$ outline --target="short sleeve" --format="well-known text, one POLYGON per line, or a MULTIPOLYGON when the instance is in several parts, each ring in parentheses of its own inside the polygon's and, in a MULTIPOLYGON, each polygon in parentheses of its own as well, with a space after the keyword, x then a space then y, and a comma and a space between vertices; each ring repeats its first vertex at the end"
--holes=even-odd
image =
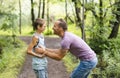
POLYGON ((66 38, 62 40, 61 43, 61 48, 64 49, 70 49, 70 45, 71 43, 70 39, 66 38))

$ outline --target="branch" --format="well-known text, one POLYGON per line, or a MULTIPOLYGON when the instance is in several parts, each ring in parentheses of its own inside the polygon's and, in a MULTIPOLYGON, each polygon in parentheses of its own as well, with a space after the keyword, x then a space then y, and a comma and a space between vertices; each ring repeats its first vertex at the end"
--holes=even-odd
POLYGON ((98 17, 98 16, 94 10, 91 10, 93 14, 97 19, 98 17))

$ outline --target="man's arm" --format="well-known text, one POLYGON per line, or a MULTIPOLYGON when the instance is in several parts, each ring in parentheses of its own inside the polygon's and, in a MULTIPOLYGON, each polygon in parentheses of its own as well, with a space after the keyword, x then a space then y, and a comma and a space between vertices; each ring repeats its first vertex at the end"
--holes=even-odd
POLYGON ((59 61, 60 60, 67 54, 68 50, 66 49, 47 49, 43 52, 41 52, 39 48, 36 48, 35 51, 39 53, 43 53, 47 56, 51 58, 59 61))

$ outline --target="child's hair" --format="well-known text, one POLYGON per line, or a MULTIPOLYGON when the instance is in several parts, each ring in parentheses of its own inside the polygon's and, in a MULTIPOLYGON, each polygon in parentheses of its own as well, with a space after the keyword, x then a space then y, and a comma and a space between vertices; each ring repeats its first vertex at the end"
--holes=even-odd
POLYGON ((37 26, 38 26, 42 27, 45 22, 45 20, 38 18, 34 21, 33 27, 35 31, 36 29, 37 31, 37 26))

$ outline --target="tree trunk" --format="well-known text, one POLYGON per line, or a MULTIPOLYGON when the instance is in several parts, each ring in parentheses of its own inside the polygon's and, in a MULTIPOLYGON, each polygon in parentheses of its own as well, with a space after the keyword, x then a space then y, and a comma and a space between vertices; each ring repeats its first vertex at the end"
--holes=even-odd
POLYGON ((49 0, 47 0, 47 28, 49 34, 49 0))
MULTIPOLYGON (((71 2, 70 3, 72 10, 74 18, 75 19, 71 19, 72 21, 70 22, 74 23, 75 22, 76 23, 76 15, 74 9, 74 7, 71 2)), ((76 26, 77 26, 78 25, 76 25, 76 26)))
MULTIPOLYGON (((118 34, 119 28, 119 24, 120 20, 119 22, 115 22, 111 32, 108 38, 111 39, 112 38, 116 38, 118 34)), ((119 19, 120 16, 118 15, 116 15, 117 20, 119 20, 120 18, 119 19)))
POLYGON ((42 18, 44 18, 45 10, 45 0, 43 0, 43 9, 42 14, 42 18))
POLYGON ((100 28, 99 26, 100 30, 99 31, 100 35, 103 35, 104 34, 103 27, 104 26, 103 21, 103 9, 102 11, 103 4, 102 0, 98 1, 100 2, 99 7, 99 12, 100 10, 99 15, 99 22, 100 28))
POLYGON ((32 27, 35 19, 34 11, 33 0, 31 0, 31 15, 32 27))
POLYGON ((67 11, 67 0, 65 0, 65 8, 66 18, 65 19, 67 23, 67 16, 68 18, 67 11))
POLYGON ((40 18, 41 8, 41 0, 39 0, 39 4, 38 11, 38 18, 40 18))
MULTIPOLYGON (((118 14, 120 11, 120 4, 119 3, 115 5, 115 8, 117 8, 116 12, 117 10, 117 13, 113 13, 116 15, 116 20, 118 20, 114 22, 112 30, 108 38, 111 39, 112 38, 116 38, 118 34, 120 21, 120 14, 118 14)), ((117 2, 116 1, 116 3, 117 3, 117 2)), ((113 12, 114 12, 114 11, 113 10, 113 12)))
POLYGON ((21 35, 21 0, 19 0, 19 13, 20 11, 19 16, 19 32, 21 35))
POLYGON ((85 21, 84 16, 85 16, 84 13, 85 8, 84 5, 84 0, 83 0, 82 13, 82 20, 81 25, 82 37, 83 40, 86 41, 85 34, 85 29, 84 31, 85 26, 84 19, 85 21))
POLYGON ((76 21, 78 27, 79 26, 81 28, 82 38, 84 40, 86 40, 85 36, 84 25, 84 0, 83 1, 83 7, 82 12, 83 16, 82 14, 82 19, 81 21, 80 14, 80 7, 77 6, 79 2, 78 2, 75 0, 74 2, 75 6, 75 10, 77 19, 77 23, 76 21))
POLYGON ((75 6, 75 10, 77 19, 76 25, 80 27, 81 27, 81 19, 79 14, 80 12, 80 8, 77 7, 77 1, 74 2, 75 6))

